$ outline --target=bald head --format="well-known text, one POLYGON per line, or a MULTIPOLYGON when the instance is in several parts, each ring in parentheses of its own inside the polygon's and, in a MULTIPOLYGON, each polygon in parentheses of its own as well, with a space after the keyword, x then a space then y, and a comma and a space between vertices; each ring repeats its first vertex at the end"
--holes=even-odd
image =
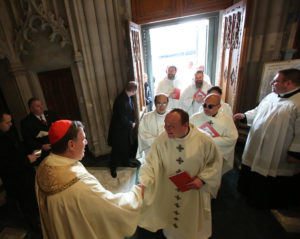
POLYGON ((220 95, 215 93, 210 93, 212 94, 208 94, 205 98, 204 100, 206 103, 206 100, 209 100, 214 102, 218 104, 220 104, 221 100, 221 96, 220 95))
POLYGON ((205 97, 203 106, 204 112, 205 114, 209 116, 213 116, 217 114, 219 109, 221 106, 221 96, 217 94, 213 93, 211 94, 209 94, 205 97))
POLYGON ((166 112, 168 105, 169 99, 167 95, 163 93, 160 93, 156 95, 154 100, 155 104, 156 110, 159 114, 164 114, 166 112))

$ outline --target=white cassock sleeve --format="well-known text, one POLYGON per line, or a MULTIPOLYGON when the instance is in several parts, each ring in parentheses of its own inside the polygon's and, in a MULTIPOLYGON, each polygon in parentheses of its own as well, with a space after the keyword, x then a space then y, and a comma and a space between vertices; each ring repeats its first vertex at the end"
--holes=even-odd
POLYGON ((193 98, 193 90, 191 86, 190 86, 186 88, 183 92, 180 99, 180 107, 183 109, 188 112, 192 106, 193 98))
MULTIPOLYGON (((155 153, 157 151, 155 150, 150 150, 145 160, 147 162, 146 163, 142 165, 139 176, 139 182, 145 186, 144 204, 149 205, 152 203, 156 195, 159 184, 159 179, 162 173, 160 169, 161 167, 161 160, 159 160, 159 155, 155 153)), ((154 147, 155 143, 152 147, 154 147)))
POLYGON ((158 130, 152 129, 156 126, 155 125, 151 125, 148 121, 150 120, 149 117, 143 117, 140 123, 139 127, 139 131, 138 135, 139 139, 140 146, 139 144, 140 150, 141 152, 147 150, 149 150, 154 141, 157 136, 151 132, 155 132, 158 130))
POLYGON ((205 164, 204 168, 197 176, 206 183, 205 184, 203 188, 203 189, 211 194, 211 196, 215 198, 217 195, 220 184, 222 172, 222 166, 223 162, 221 154, 219 150, 215 144, 207 134, 207 138, 213 142, 209 144, 205 144, 205 149, 206 157, 204 162, 205 164))
MULTIPOLYGON (((223 131, 221 136, 220 137, 216 137, 213 139, 216 144, 217 145, 221 148, 220 149, 232 148, 232 145, 234 148, 237 139, 238 137, 238 132, 235 125, 232 120, 228 119, 230 120, 226 120, 226 127, 223 128, 223 131)), ((223 152, 223 150, 220 151, 223 152)), ((225 158, 226 160, 226 157, 225 158)))
POLYGON ((300 153, 300 111, 297 111, 297 113, 294 126, 293 125, 294 129, 294 137, 291 144, 289 148, 289 151, 296 152, 300 153))

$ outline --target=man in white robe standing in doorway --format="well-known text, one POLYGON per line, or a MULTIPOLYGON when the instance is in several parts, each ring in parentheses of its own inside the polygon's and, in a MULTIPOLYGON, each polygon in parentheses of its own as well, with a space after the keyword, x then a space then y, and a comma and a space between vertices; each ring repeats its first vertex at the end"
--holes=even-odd
POLYGON ((155 106, 155 110, 144 115, 139 125, 138 136, 138 143, 137 158, 142 161, 142 164, 144 162, 144 158, 147 153, 149 152, 150 148, 154 141, 164 130, 164 123, 165 117, 167 113, 168 101, 168 97, 165 93, 161 93, 157 95, 156 95, 154 100, 155 106))
POLYGON ((180 107, 186 111, 188 112, 189 116, 193 115, 194 113, 198 113, 201 108, 201 105, 206 95, 207 90, 211 87, 211 85, 204 81, 203 76, 204 78, 204 74, 203 71, 198 70, 194 75, 194 81, 184 90, 180 99, 180 107))
POLYGON ((220 95, 216 94, 208 94, 204 101, 203 107, 203 111, 195 114, 190 118, 190 122, 196 127, 208 133, 219 148, 221 153, 223 157, 223 163, 222 174, 224 174, 233 168, 234 158, 235 146, 238 136, 238 132, 234 123, 233 119, 220 111, 221 107, 221 99, 220 95))
POLYGON ((234 120, 246 120, 247 124, 251 126, 246 143, 242 159, 242 168, 240 175, 238 186, 238 190, 246 196, 250 204, 259 208, 279 208, 284 207, 299 206, 300 200, 300 192, 299 188, 300 182, 300 166, 299 162, 300 156, 300 70, 296 69, 286 69, 278 72, 274 79, 270 82, 273 92, 266 96, 255 109, 248 111, 244 114, 240 113, 234 115, 234 120))
POLYGON ((162 229, 165 236, 169 239, 206 239, 210 237, 212 233, 211 222, 211 197, 216 197, 217 192, 220 184, 222 163, 222 158, 216 146, 209 136, 195 128, 193 125, 189 124, 189 117, 187 113, 180 109, 174 109, 165 117, 165 132, 160 135, 155 141, 150 150, 146 158, 146 163, 142 166, 139 177, 139 181, 145 186, 145 198, 139 223, 139 226, 153 232, 162 229), (179 190, 168 177, 187 172, 190 176, 190 182, 182 184, 189 190, 185 191, 179 190))
POLYGON ((161 93, 165 93, 169 98, 168 110, 171 109, 176 108, 179 106, 179 102, 182 92, 184 88, 183 83, 176 75, 177 71, 177 67, 173 65, 167 67, 167 75, 163 80, 159 82, 158 86, 155 91, 156 94, 161 93))

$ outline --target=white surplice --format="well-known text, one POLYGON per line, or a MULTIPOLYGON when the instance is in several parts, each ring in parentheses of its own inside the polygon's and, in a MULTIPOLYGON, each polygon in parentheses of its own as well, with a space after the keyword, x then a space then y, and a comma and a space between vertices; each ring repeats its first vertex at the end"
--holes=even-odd
POLYGON ((222 112, 218 112, 218 114, 214 117, 208 116, 204 112, 196 113, 190 118, 190 122, 197 128, 201 127, 203 124, 208 123, 217 131, 220 136, 212 138, 213 140, 219 148, 224 160, 223 163, 222 174, 226 173, 233 168, 234 158, 235 146, 238 136, 238 132, 234 123, 233 119, 228 117, 227 115, 222 112))
POLYGON ((300 172, 300 165, 288 163, 287 160, 287 151, 300 152, 300 92, 288 98, 280 98, 274 93, 269 93, 255 109, 246 112, 247 124, 251 126, 246 143, 244 152, 242 158, 242 163, 250 167, 252 171, 254 171, 262 175, 275 177, 278 176, 292 176, 300 172))
POLYGON ((113 239, 122 239, 126 236, 132 235, 136 230, 140 209, 142 202, 140 187, 134 186, 130 192, 114 194, 104 188, 95 177, 88 173, 84 166, 78 160, 62 157, 51 153, 40 165, 37 171, 36 182, 36 192, 39 206, 43 235, 43 239, 64 239, 68 238, 77 239, 87 238, 92 239, 98 239, 102 238, 113 239))
MULTIPOLYGON (((187 113, 188 111, 189 116, 193 115, 194 113, 198 113, 199 111, 202 107, 202 103, 203 102, 199 103, 195 101, 193 102, 194 95, 199 89, 197 89, 194 80, 183 92, 180 99, 180 107, 186 111, 187 113)), ((204 81, 201 89, 200 90, 204 93, 207 94, 207 90, 212 87, 211 85, 204 81)))
POLYGON ((233 114, 232 109, 230 105, 224 102, 223 103, 222 101, 221 106, 219 110, 219 112, 222 112, 231 118, 233 117, 233 114))
POLYGON ((139 226, 146 229, 154 232, 160 229, 166 229, 178 235, 183 239, 206 239, 211 236, 211 196, 216 197, 221 178, 222 159, 218 149, 209 136, 200 131, 190 124, 190 130, 187 136, 182 138, 170 139, 165 131, 154 142, 146 158, 146 163, 140 168, 139 180, 145 187, 145 197, 139 224, 139 226), (187 171, 191 177, 197 176, 206 183, 200 190, 191 190, 184 192, 180 192, 174 184, 170 181, 169 177, 181 171, 187 171))
POLYGON ((143 154, 144 153, 146 156, 148 152, 155 139, 164 131, 164 120, 167 113, 166 111, 164 114, 160 114, 155 110, 153 111, 145 114, 142 119, 139 125, 138 134, 138 143, 137 158, 141 158, 143 154))
POLYGON ((177 108, 181 105, 179 105, 179 101, 181 97, 184 87, 183 83, 179 78, 175 77, 174 80, 170 80, 166 77, 161 81, 159 83, 156 90, 155 91, 156 94, 160 93, 164 93, 169 96, 172 92, 173 93, 175 88, 180 89, 180 97, 179 99, 175 99, 169 98, 168 109, 167 107, 168 111, 170 109, 177 108))

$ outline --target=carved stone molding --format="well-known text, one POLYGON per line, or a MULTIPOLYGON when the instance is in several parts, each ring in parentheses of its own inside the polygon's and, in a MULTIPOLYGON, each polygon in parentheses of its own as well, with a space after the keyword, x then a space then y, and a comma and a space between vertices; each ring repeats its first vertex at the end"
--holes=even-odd
POLYGON ((58 40, 62 48, 67 44, 71 44, 70 36, 63 19, 59 16, 55 16, 46 6, 43 1, 33 0, 20 0, 21 6, 23 13, 24 17, 20 20, 20 24, 16 31, 15 50, 20 54, 28 54, 25 45, 27 43, 34 45, 31 35, 34 33, 45 30, 50 29, 51 33, 48 37, 51 42, 58 40))

